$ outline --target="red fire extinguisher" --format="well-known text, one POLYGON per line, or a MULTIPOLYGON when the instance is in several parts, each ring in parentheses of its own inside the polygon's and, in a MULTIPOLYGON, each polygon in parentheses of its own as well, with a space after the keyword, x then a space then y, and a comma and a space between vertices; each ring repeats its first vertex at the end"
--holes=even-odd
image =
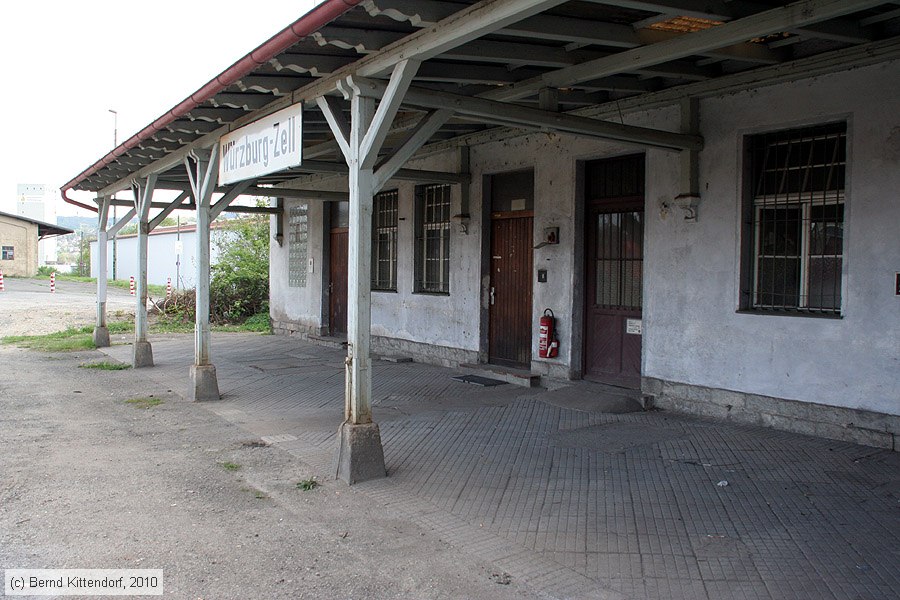
POLYGON ((547 308, 540 319, 539 332, 539 356, 542 358, 552 358, 557 356, 558 352, 559 342, 554 337, 555 318, 551 309, 547 308))

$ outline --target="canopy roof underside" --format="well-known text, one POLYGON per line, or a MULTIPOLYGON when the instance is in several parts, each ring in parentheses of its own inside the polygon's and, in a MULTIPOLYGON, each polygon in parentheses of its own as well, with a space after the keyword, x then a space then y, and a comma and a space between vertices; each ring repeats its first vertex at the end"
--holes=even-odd
MULTIPOLYGON (((796 27, 766 27, 764 15, 787 4, 768 0, 610 0, 545 3, 549 8, 524 14, 522 18, 425 58, 411 86, 443 94, 482 98, 528 107, 593 116, 592 107, 650 97, 675 88, 695 89, 756 71, 776 76, 778 69, 815 56, 836 56, 866 46, 894 49, 900 29, 900 3, 853 3, 853 10, 796 27), (747 20, 746 39, 717 46, 709 31, 724 31, 747 20)), ((105 194, 152 169, 159 174, 158 188, 186 189, 188 178, 180 156, 193 147, 212 144, 218 136, 265 113, 297 101, 304 101, 302 167, 259 178, 256 185, 280 184, 319 172, 339 172, 344 160, 323 115, 307 92, 327 78, 354 73, 356 62, 391 51, 413 34, 434 30, 437 23, 449 30, 453 17, 473 8, 476 2, 433 0, 369 0, 349 9, 281 51, 268 56, 254 56, 259 64, 187 110, 156 121, 158 131, 149 126, 62 187, 105 194)), ((456 114, 431 137, 429 144, 460 138, 504 124, 502 119, 456 114)), ((391 153, 427 110, 406 100, 381 153, 391 153)), ((810 0, 802 3, 815 8, 836 2, 810 0)), ((494 0, 483 5, 505 2, 515 6, 515 0, 494 0)), ((746 87, 760 84, 762 80, 747 79, 746 87)), ((390 71, 369 76, 385 80, 390 71)))

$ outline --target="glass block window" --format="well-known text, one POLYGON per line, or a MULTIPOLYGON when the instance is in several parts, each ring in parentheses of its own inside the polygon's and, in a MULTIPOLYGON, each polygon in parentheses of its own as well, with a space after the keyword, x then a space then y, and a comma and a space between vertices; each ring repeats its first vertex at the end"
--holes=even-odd
POLYGON ((307 283, 309 248, 309 239, 308 204, 302 204, 290 207, 288 214, 288 220, 289 274, 289 287, 305 287, 307 283))
POLYGON ((386 291, 397 291, 397 250, 398 228, 398 194, 397 190, 378 193, 374 198, 373 215, 372 254, 372 279, 371 286, 373 290, 386 291))
POLYGON ((846 123, 836 123, 752 136, 748 140, 750 188, 750 205, 745 240, 750 260, 745 260, 745 268, 752 268, 752 273, 746 273, 748 309, 814 313, 840 313, 841 299, 846 153, 846 123))
POLYGON ((450 217, 451 185, 424 185, 416 187, 416 230, 414 291, 419 292, 449 294, 450 247, 450 217))

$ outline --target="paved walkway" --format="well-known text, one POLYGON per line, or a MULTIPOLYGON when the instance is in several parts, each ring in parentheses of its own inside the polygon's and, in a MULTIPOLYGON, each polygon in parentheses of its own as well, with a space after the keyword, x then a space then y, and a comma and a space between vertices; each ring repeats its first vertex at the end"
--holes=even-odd
MULTIPOLYGON (((389 478, 353 486, 353 493, 366 494, 375 504, 402 510, 413 523, 435 530, 449 543, 492 564, 518 581, 551 598, 868 599, 900 598, 900 453, 754 427, 720 423, 662 412, 619 412, 629 401, 614 389, 577 382, 552 391, 503 385, 483 388, 451 380, 459 371, 420 364, 374 361, 374 415, 381 428, 389 478)), ((343 408, 343 352, 280 336, 216 334, 212 352, 223 400, 201 406, 294 454, 325 477, 333 476, 332 457, 343 408)), ((152 338, 156 367, 138 371, 166 389, 186 392, 194 338, 184 335, 152 338)), ((130 345, 105 349, 114 358, 130 362, 130 345)))

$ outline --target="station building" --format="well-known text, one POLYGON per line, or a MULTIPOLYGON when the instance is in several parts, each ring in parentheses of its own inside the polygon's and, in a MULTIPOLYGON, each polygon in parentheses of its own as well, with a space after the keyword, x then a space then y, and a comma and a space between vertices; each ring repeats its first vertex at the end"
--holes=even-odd
MULTIPOLYGON (((900 425, 900 206, 895 191, 900 185, 900 14, 890 2, 821 0, 787 3, 483 0, 479 2, 335 1, 324 2, 63 187, 93 192, 102 215, 112 193, 134 187, 135 209, 149 225, 152 189, 183 189, 181 204, 158 208, 197 210, 199 231, 239 193, 271 196, 271 316, 276 333, 348 342, 347 427, 371 426, 369 355, 400 355, 450 366, 471 365, 543 381, 583 379, 640 390, 647 405, 894 448, 900 425), (284 166, 235 174, 235 147, 248 154, 290 149, 289 119, 298 119, 303 158, 284 166), (554 316, 547 353, 539 333, 542 316, 554 316)), ((371 430, 343 431, 342 447, 369 446, 371 430)), ((212 365, 199 335, 197 373, 212 365)), ((196 375, 192 397, 203 396, 204 375, 196 375)))

